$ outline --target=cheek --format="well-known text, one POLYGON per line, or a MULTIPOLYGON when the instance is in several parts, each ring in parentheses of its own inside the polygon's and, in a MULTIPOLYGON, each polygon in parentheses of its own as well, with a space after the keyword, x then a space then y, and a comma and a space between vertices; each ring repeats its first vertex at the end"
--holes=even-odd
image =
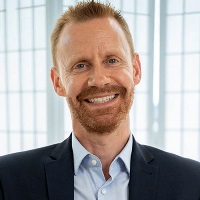
POLYGON ((69 98, 69 97, 73 99, 77 99, 76 98, 81 91, 82 91, 82 87, 83 83, 81 81, 82 79, 75 76, 76 77, 72 76, 70 76, 66 78, 65 83, 65 89, 67 98, 69 98))
POLYGON ((122 85, 127 88, 132 88, 134 86, 133 71, 132 71, 129 69, 123 69, 121 72, 117 73, 118 79, 118 80, 120 83, 122 85))

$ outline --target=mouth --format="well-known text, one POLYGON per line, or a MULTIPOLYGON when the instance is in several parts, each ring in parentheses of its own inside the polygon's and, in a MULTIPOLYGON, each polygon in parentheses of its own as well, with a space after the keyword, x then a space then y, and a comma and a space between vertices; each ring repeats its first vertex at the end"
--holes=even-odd
POLYGON ((113 94, 115 95, 111 95, 102 97, 89 98, 84 100, 85 101, 88 103, 99 104, 105 103, 112 100, 116 98, 119 94, 113 94))

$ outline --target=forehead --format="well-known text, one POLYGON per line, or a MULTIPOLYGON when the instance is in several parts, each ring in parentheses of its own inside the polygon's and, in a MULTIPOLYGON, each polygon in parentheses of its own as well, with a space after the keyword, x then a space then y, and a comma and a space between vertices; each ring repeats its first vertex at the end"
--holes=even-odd
POLYGON ((66 35, 73 34, 73 33, 81 30, 83 31, 87 31, 88 29, 93 32, 101 30, 101 29, 104 30, 108 29, 110 31, 123 32, 120 26, 117 21, 113 18, 109 18, 110 17, 106 18, 96 18, 82 22, 72 23, 74 22, 65 25, 61 33, 60 38, 62 41, 62 37, 66 35))
POLYGON ((90 52, 88 51, 94 52, 97 48, 102 50, 103 51, 114 48, 124 48, 129 49, 129 45, 124 33, 122 29, 116 20, 112 18, 97 18, 95 19, 94 19, 83 22, 67 24, 64 27, 61 33, 58 44, 58 53, 60 54, 64 52, 66 54, 71 53, 71 54, 75 52, 77 53, 85 51, 90 52))

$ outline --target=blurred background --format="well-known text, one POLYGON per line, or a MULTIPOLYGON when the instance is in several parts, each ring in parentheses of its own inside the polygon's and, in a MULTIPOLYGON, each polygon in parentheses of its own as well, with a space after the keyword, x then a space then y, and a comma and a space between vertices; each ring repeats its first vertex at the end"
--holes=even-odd
MULTIPOLYGON (((136 52, 140 55, 142 66, 142 81, 136 88, 135 100, 130 114, 131 122, 131 130, 133 134, 140 143, 154 146, 170 152, 200 161, 200 0, 113 0, 109 1, 116 9, 120 10, 128 23, 133 37, 136 52)), ((69 135, 72 129, 69 110, 64 99, 57 96, 53 90, 49 75, 49 71, 52 66, 50 44, 50 35, 57 19, 68 7, 78 2, 74 0, 0 0, 0 155, 31 149, 62 141, 69 135)), ((109 2, 105 0, 99 2, 109 2)))

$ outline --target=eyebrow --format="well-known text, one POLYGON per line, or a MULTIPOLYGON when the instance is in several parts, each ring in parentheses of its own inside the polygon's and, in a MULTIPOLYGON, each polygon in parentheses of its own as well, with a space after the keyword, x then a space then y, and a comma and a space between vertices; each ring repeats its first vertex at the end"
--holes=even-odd
MULTIPOLYGON (((61 56, 60 57, 62 61, 61 63, 63 66, 67 66, 67 64, 65 63, 69 62, 67 63, 72 63, 72 65, 76 64, 78 62, 87 62, 91 63, 93 59, 93 56, 89 55, 82 55, 82 51, 78 52, 78 51, 72 54, 70 54, 68 58, 65 58, 65 54, 61 56)), ((108 49, 102 52, 100 56, 108 58, 110 56, 118 56, 119 58, 119 55, 123 55, 123 57, 126 53, 123 49, 123 51, 118 48, 112 48, 108 49)))

